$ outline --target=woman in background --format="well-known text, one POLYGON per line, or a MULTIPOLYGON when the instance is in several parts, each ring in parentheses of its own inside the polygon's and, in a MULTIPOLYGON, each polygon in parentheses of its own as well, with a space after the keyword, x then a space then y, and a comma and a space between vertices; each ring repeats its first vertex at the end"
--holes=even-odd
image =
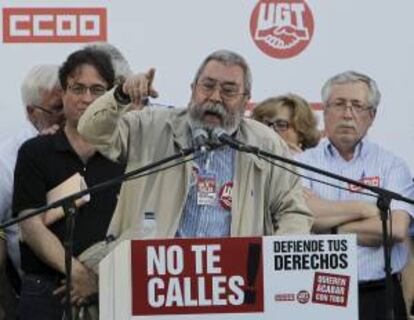
POLYGON ((317 119, 310 106, 306 100, 295 94, 288 94, 269 98, 258 104, 253 110, 252 118, 274 129, 287 143, 293 154, 301 152, 306 149, 311 148, 317 145, 320 139, 321 134, 317 127, 317 119))

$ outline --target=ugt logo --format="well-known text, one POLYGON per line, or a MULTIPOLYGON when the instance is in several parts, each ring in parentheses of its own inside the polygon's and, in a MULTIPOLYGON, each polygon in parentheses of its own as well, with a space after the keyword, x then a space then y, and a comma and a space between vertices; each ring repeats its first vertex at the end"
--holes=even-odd
POLYGON ((107 35, 107 23, 106 8, 3 8, 3 42, 8 43, 71 42, 106 41, 107 35))
POLYGON ((250 23, 250 30, 252 38, 261 51, 270 56, 276 58, 290 58, 297 55, 305 49, 312 38, 314 29, 314 23, 312 14, 308 5, 304 0, 260 0, 255 7, 252 13, 250 23))

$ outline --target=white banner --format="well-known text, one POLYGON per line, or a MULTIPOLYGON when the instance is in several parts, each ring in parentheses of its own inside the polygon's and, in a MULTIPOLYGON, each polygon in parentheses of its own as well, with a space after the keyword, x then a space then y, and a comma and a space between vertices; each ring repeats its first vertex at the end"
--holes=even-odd
POLYGON ((410 0, 388 1, 366 0, 309 0, 265 0, 219 0, 199 1, 183 0, 165 1, 161 0, 119 1, 99 0, 81 1, 3 0, 0 5, 2 12, 0 55, 2 66, 0 107, 3 115, 0 119, 0 137, 17 132, 24 120, 24 113, 20 97, 19 87, 25 75, 34 64, 45 63, 61 63, 70 52, 80 48, 81 42, 105 38, 120 48, 136 71, 144 71, 151 67, 156 67, 155 85, 161 93, 159 102, 185 107, 190 97, 190 85, 196 69, 204 57, 216 49, 227 48, 241 53, 250 63, 253 73, 253 101, 260 101, 270 96, 291 92, 301 95, 311 102, 320 102, 320 89, 326 79, 337 73, 351 69, 366 73, 377 81, 383 97, 374 125, 369 134, 375 141, 404 158, 414 169, 414 154, 411 150, 414 137, 414 96, 414 83, 410 66, 414 55, 414 41, 411 33, 414 28, 414 2, 410 0))
POLYGON ((255 238, 176 239, 123 242, 100 265, 100 304, 101 318, 106 320, 125 319, 147 320, 202 319, 221 319, 268 320, 275 319, 275 315, 285 320, 318 319, 322 320, 341 319, 353 320, 358 318, 358 302, 356 248, 356 237, 352 235, 326 235, 322 236, 278 236, 255 238))

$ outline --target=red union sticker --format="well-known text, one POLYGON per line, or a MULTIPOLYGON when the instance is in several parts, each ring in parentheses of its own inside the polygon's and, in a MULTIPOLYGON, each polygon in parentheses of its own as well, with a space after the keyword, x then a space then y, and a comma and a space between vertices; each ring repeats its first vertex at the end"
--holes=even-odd
POLYGON ((350 280, 350 276, 317 272, 316 271, 314 279, 314 285, 312 297, 312 302, 314 303, 345 307, 347 307, 350 280))
POLYGON ((99 8, 3 8, 3 43, 64 43, 99 41, 106 41, 107 37, 107 15, 106 8, 99 8))
POLYGON ((233 183, 232 181, 228 181, 222 186, 219 192, 219 202, 223 209, 224 208, 226 210, 231 211, 232 205, 232 193, 233 183))
MULTIPOLYGON (((375 176, 371 177, 364 177, 360 179, 360 182, 370 186, 380 187, 380 177, 378 176, 375 176)), ((358 186, 351 184, 349 184, 349 190, 352 192, 356 192, 362 190, 362 188, 358 186)))
POLYGON ((255 7, 252 13, 250 21, 250 30, 253 40, 259 49, 270 57, 284 59, 294 57, 303 51, 308 45, 312 38, 314 30, 314 23, 312 13, 305 0, 260 0, 255 7))

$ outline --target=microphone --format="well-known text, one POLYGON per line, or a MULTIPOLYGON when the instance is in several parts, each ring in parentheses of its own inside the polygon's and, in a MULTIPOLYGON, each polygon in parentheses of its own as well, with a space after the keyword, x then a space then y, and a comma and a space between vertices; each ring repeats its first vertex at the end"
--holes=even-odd
POLYGON ((211 135, 212 139, 217 140, 224 144, 229 146, 239 151, 242 151, 250 153, 257 153, 258 149, 255 147, 248 145, 245 144, 235 139, 224 131, 222 128, 214 128, 211 133, 211 135))
POLYGON ((214 128, 211 132, 211 136, 214 140, 219 141, 222 143, 238 150, 241 150, 241 143, 234 139, 229 135, 221 128, 214 128))
POLYGON ((203 153, 207 151, 206 145, 208 145, 209 141, 209 136, 208 132, 204 129, 200 128, 196 128, 193 132, 192 138, 193 142, 193 146, 196 150, 200 150, 203 153))

